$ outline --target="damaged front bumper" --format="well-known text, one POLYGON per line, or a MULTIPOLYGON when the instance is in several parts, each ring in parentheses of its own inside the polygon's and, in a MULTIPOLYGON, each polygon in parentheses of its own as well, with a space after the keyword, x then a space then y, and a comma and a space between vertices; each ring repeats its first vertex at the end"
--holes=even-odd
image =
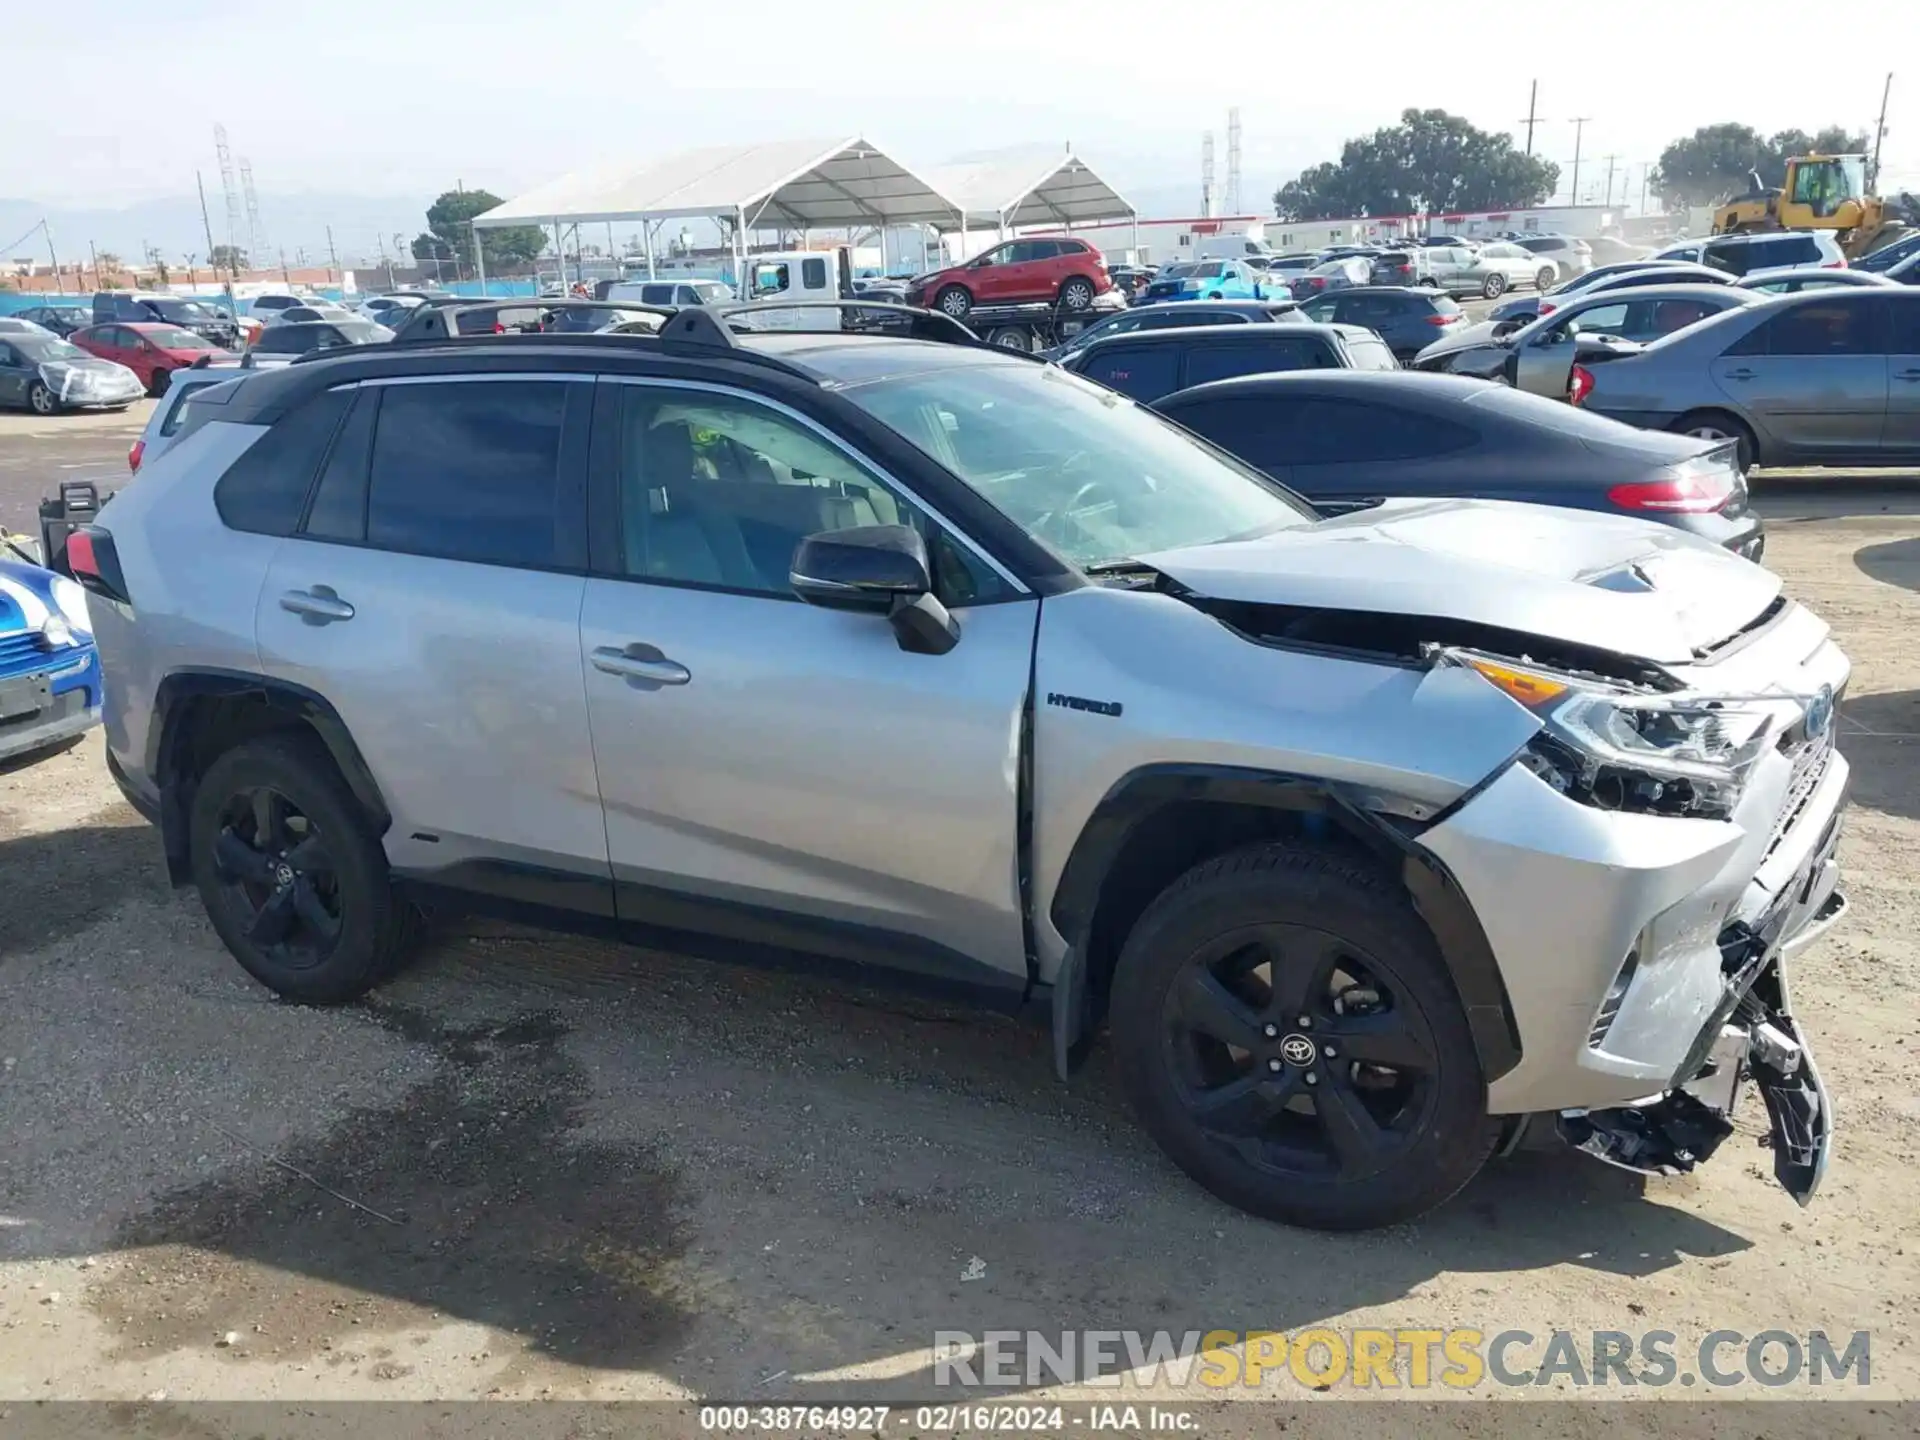
POLYGON ((1805 1038, 1792 1014, 1786 960, 1815 941, 1843 917, 1849 905, 1838 885, 1837 851, 1842 821, 1836 812, 1803 870, 1755 925, 1736 920, 1721 936, 1724 994, 1664 1094, 1633 1104, 1597 1110, 1570 1109, 1560 1113, 1559 1131, 1575 1147, 1607 1163, 1644 1174, 1679 1175, 1708 1159, 1732 1132, 1735 1109, 1747 1084, 1757 1086, 1767 1112, 1775 1178, 1801 1206, 1809 1204, 1825 1175, 1833 1136, 1832 1106, 1805 1038))

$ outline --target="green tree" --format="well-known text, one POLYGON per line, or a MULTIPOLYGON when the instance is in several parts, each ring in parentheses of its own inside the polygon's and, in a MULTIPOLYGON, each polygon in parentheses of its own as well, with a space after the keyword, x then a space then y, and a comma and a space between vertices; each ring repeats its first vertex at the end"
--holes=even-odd
POLYGON ((1398 123, 1346 142, 1339 161, 1318 163, 1284 186, 1273 196, 1278 217, 1289 220, 1428 212, 1521 208, 1543 202, 1557 188, 1558 166, 1515 150, 1510 136, 1482 131, 1461 117, 1439 110, 1407 109, 1398 123))
MULTIPOLYGON (((430 235, 449 248, 444 258, 471 255, 472 234, 471 219, 504 203, 500 198, 484 190, 443 192, 425 213, 430 235)), ((524 265, 532 261, 545 246, 548 237, 538 225, 479 230, 485 260, 490 268, 524 265)), ((419 240, 414 241, 415 258, 433 259, 433 253, 421 254, 419 240)))
POLYGON ((1706 126, 1666 146, 1650 183, 1668 208, 1715 203, 1748 190, 1750 172, 1758 171, 1764 184, 1774 188, 1783 183, 1786 159, 1796 155, 1860 153, 1867 148, 1866 135, 1831 125, 1812 135, 1794 128, 1765 137, 1750 127, 1730 122, 1706 126))
POLYGON ((208 262, 217 270, 223 269, 235 273, 250 268, 249 259, 245 251, 237 246, 227 245, 217 245, 212 248, 208 262))

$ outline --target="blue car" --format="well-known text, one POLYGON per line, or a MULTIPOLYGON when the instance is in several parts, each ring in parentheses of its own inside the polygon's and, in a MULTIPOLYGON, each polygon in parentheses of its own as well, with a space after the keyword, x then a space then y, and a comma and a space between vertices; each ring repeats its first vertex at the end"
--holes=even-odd
POLYGON ((0 762, 80 735, 100 722, 102 697, 101 669, 88 615, 85 593, 74 580, 17 559, 0 547, 0 762))
POLYGON ((1213 299, 1243 300, 1286 299, 1292 296, 1284 284, 1269 286, 1248 266, 1235 260, 1206 260, 1171 265, 1162 270, 1132 303, 1140 305, 1180 300, 1213 299))

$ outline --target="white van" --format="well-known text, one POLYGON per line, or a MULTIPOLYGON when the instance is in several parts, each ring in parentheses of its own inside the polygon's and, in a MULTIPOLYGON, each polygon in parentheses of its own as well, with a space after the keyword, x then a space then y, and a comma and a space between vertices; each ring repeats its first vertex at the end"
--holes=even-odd
POLYGON ((1196 239, 1192 247, 1192 259, 1200 260, 1270 258, 1274 253, 1261 241, 1244 234, 1206 236, 1196 239))
POLYGON ((684 306, 726 303, 734 298, 731 288, 721 282, 712 280, 656 278, 649 280, 624 281, 609 285, 601 298, 611 301, 625 301, 664 306, 684 306))

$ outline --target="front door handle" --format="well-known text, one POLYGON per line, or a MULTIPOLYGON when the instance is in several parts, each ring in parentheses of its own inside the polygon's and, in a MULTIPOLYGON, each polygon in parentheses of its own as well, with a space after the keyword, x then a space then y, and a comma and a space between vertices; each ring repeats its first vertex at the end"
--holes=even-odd
POLYGON ((320 625, 353 619, 356 612, 351 604, 341 599, 330 586, 316 585, 306 590, 296 589, 283 593, 279 602, 282 609, 300 616, 305 624, 320 625))
POLYGON ((1747 368, 1739 368, 1726 372, 1726 378, 1737 380, 1746 380, 1754 378, 1755 372, 1747 368))
POLYGON ((1909 382, 1920 382, 1920 368, 1895 372, 1895 378, 1909 382))
POLYGON ((635 643, 624 648, 598 647, 592 651, 591 659, 595 668, 605 673, 659 685, 684 685, 690 681, 691 674, 687 667, 667 658, 656 647, 635 643))

